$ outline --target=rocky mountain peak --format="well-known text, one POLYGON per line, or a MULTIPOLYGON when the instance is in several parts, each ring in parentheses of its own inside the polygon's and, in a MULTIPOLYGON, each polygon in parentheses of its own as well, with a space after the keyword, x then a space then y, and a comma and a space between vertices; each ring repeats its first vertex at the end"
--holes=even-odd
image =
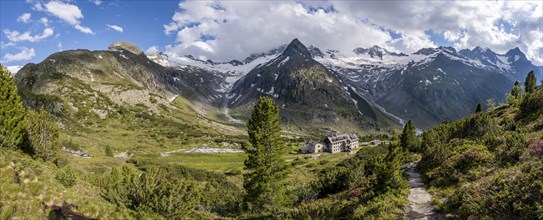
POLYGON ((144 54, 142 50, 137 46, 134 44, 126 42, 114 42, 116 43, 112 43, 108 48, 108 50, 113 51, 118 51, 125 50, 137 55, 142 55, 144 54))
POLYGON ((400 53, 391 52, 377 45, 375 45, 367 49, 365 48, 360 48, 360 47, 353 50, 354 53, 358 55, 368 55, 373 58, 377 58, 377 57, 381 59, 386 55, 397 56, 407 56, 406 54, 400 53))
POLYGON ((283 53, 282 55, 284 56, 295 57, 301 57, 310 58, 311 56, 310 52, 309 51, 298 39, 294 39, 287 47, 283 53))
POLYGON ((308 48, 308 49, 310 53, 313 58, 319 57, 324 58, 324 55, 320 49, 312 45, 311 44, 308 48))
POLYGON ((435 48, 423 48, 421 49, 414 53, 414 54, 421 55, 430 55, 439 51, 435 48))
POLYGON ((280 54, 284 51, 287 46, 288 45, 282 45, 277 48, 276 48, 264 53, 253 53, 242 62, 246 64, 249 63, 261 57, 270 56, 276 56, 280 54))
POLYGON ((455 54, 457 53, 456 49, 452 47, 448 46, 449 47, 443 46, 441 46, 437 48, 440 49, 438 50, 444 51, 455 54))
POLYGON ((484 51, 484 49, 482 47, 478 46, 477 46, 471 51, 474 52, 483 53, 484 51))
POLYGON ((506 54, 515 54, 517 55, 522 54, 522 51, 517 47, 516 47, 512 49, 507 52, 506 54))
POLYGON ((524 61, 528 61, 527 57, 526 56, 517 46, 516 48, 509 50, 505 55, 512 61, 510 62, 515 62, 519 60, 524 61))

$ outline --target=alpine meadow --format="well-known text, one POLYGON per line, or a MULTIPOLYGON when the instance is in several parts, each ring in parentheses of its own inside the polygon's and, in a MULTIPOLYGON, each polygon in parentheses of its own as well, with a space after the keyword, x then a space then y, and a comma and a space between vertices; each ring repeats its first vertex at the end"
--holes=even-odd
POLYGON ((530 0, 510 1, 221 1, 172 1, 27 0, 23 1, 0 1, 0 219, 383 219, 543 219, 543 25, 543 2, 530 0))

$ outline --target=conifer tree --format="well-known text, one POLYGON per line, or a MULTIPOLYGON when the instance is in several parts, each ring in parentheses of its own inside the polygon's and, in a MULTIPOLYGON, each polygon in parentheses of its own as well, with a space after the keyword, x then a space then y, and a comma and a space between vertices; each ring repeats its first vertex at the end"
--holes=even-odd
POLYGON ((14 81, 14 79, 9 72, 0 64, 0 147, 6 147, 14 149, 20 146, 23 140, 23 136, 26 128, 26 122, 24 116, 25 110, 17 91, 14 81))
POLYGON ((386 156, 384 161, 383 161, 377 165, 378 170, 377 175, 377 184, 376 188, 378 192, 383 192, 390 189, 398 189, 402 183, 402 177, 400 168, 403 162, 403 151, 401 146, 396 143, 390 143, 388 147, 388 152, 386 156))
POLYGON ((510 104, 514 105, 518 105, 522 97, 522 89, 519 82, 517 81, 516 80, 512 90, 510 94, 507 94, 507 102, 510 104))
POLYGON ((525 92, 527 93, 531 93, 535 91, 537 85, 536 84, 537 81, 536 78, 534 71, 530 71, 527 76, 525 82, 525 92))
POLYGON ((409 120, 405 126, 400 138, 400 144, 402 148, 407 150, 414 151, 418 151, 417 143, 416 130, 413 120, 409 120))
POLYGON ((49 160, 53 159, 57 152, 60 146, 59 135, 59 129, 58 125, 52 118, 50 113, 41 108, 38 112, 31 109, 29 109, 27 113, 28 127, 28 135, 32 151, 33 151, 34 155, 41 158, 45 160, 49 160))
POLYGON ((288 167, 285 161, 282 157, 288 150, 280 134, 279 117, 279 108, 271 98, 261 97, 252 111, 252 115, 248 123, 248 132, 251 145, 243 147, 248 156, 245 162, 245 168, 251 172, 244 174, 244 187, 246 191, 246 195, 244 199, 244 204, 246 209, 252 212, 264 213, 275 212, 280 208, 288 204, 289 199, 286 193, 286 183, 285 179, 289 171, 288 167))
POLYGON ((483 112, 482 111, 482 105, 479 103, 476 108, 475 113, 483 112))
POLYGON ((520 98, 522 92, 521 90, 520 83, 517 81, 515 81, 514 86, 511 92, 511 96, 512 96, 517 99, 520 98))

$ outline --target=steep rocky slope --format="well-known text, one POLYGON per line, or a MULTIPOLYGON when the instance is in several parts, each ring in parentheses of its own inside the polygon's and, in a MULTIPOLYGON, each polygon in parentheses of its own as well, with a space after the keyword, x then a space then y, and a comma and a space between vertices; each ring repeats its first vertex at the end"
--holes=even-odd
MULTIPOLYGON (((358 127, 371 130, 389 128, 399 124, 373 107, 354 91, 345 86, 327 69, 321 64, 313 59, 310 52, 299 40, 295 39, 288 46, 282 54, 266 63, 259 65, 236 83, 228 96, 228 106, 242 115, 246 115, 249 109, 260 96, 270 96, 279 104, 282 110, 282 118, 287 124, 303 128, 337 128, 354 130, 358 127)), ((313 53, 319 53, 318 49, 312 48, 313 53)))
POLYGON ((387 51, 386 49, 375 46, 369 49, 359 48, 355 49, 352 55, 344 55, 334 51, 328 50, 323 58, 315 58, 333 72, 347 86, 351 86, 373 103, 383 107, 389 112, 403 119, 413 119, 424 129, 442 121, 458 119, 465 116, 472 112, 475 106, 479 103, 485 104, 488 99, 492 99, 497 102, 503 101, 504 94, 510 91, 512 83, 516 80, 523 81, 529 71, 534 70, 538 76, 542 74, 541 67, 533 65, 518 48, 512 50, 505 54, 497 54, 488 49, 477 48, 469 50, 456 51, 453 47, 424 48, 414 53, 409 55, 387 51))

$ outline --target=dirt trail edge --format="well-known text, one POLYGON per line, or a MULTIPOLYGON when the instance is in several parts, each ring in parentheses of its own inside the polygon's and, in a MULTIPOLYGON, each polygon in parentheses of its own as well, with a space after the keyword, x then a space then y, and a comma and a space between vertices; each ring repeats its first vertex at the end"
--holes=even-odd
POLYGON ((423 220, 428 219, 439 219, 434 216, 434 207, 431 203, 432 199, 432 195, 428 193, 426 189, 424 184, 421 179, 421 175, 416 171, 417 163, 410 163, 403 165, 403 169, 405 173, 408 177, 409 183, 409 187, 408 204, 405 208, 405 214, 408 219, 419 219, 423 220))

